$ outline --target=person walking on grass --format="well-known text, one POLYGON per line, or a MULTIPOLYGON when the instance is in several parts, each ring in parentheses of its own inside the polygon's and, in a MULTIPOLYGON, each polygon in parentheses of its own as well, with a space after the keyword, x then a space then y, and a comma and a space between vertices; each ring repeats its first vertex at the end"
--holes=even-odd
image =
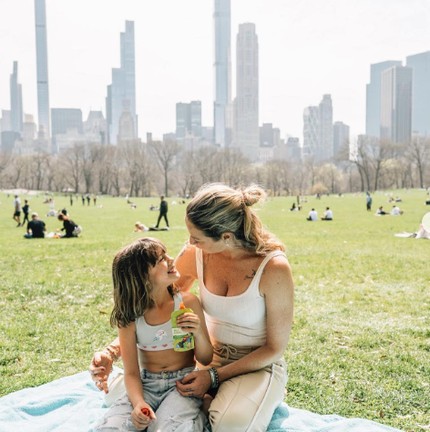
POLYGON ((29 217, 30 205, 29 207, 28 200, 25 200, 24 206, 22 206, 22 210, 24 215, 24 218, 22 222, 21 226, 24 226, 24 224, 30 222, 29 217))
POLYGON ((18 195, 15 195, 14 200, 14 209, 13 218, 17 223, 17 227, 21 226, 21 222, 20 218, 22 209, 21 207, 21 203, 20 199, 18 195))
POLYGON ((159 225, 162 218, 164 218, 166 225, 167 228, 169 228, 169 224, 167 216, 168 210, 168 204, 164 196, 161 196, 160 199, 159 214, 156 226, 155 228, 159 228, 159 225))

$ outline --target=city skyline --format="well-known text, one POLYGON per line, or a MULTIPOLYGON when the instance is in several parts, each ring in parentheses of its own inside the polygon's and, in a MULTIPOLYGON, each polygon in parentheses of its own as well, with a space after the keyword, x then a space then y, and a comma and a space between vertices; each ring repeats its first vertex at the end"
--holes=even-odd
MULTIPOLYGON (((303 110, 318 103, 324 94, 330 94, 333 102, 333 121, 341 121, 350 126, 352 135, 365 133, 365 108, 366 86, 370 80, 370 64, 399 59, 405 66, 406 57, 430 50, 430 12, 425 0, 382 0, 378 1, 362 0, 356 4, 352 1, 332 0, 322 3, 315 0, 301 2, 270 0, 263 3, 256 0, 233 0, 231 7, 231 40, 236 41, 239 24, 249 22, 255 24, 259 42, 260 60, 259 124, 269 122, 281 129, 282 137, 288 134, 299 137, 303 144, 303 110)), ((155 138, 175 130, 175 108, 177 102, 202 101, 202 122, 204 126, 213 126, 214 76, 213 1, 190 0, 181 5, 172 0, 167 0, 154 4, 143 4, 135 0, 126 0, 121 3, 77 0, 72 4, 62 1, 46 0, 50 107, 55 108, 81 108, 85 119, 90 109, 103 111, 106 117, 105 103, 106 87, 111 81, 111 70, 120 66, 118 36, 127 20, 134 21, 136 37, 136 110, 139 117, 139 136, 144 138, 146 132, 152 132, 155 138)), ((22 86, 24 112, 37 118, 36 46, 34 27, 34 0, 15 2, 0 0, 0 44, 2 51, 0 58, 0 109, 10 109, 9 79, 14 61, 18 62, 19 82, 22 86)), ((236 46, 231 42, 232 71, 235 71, 236 46)))

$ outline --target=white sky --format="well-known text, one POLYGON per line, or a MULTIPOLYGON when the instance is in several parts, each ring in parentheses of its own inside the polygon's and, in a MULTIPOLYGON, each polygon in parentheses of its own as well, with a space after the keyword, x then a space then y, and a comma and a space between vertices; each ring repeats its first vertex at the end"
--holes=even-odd
MULTIPOLYGON (((302 114, 305 106, 318 105, 324 93, 332 94, 334 119, 350 125, 352 136, 365 131, 365 86, 369 82, 370 64, 388 60, 405 60, 406 56, 430 50, 430 0, 232 0, 232 94, 235 95, 235 48, 238 23, 255 22, 259 40, 260 106, 260 123, 269 122, 280 128, 282 138, 289 134, 302 138, 302 114)), ((125 30, 125 20, 134 20, 135 26, 137 107, 139 118, 139 134, 143 139, 149 130, 156 138, 175 129, 175 103, 202 100, 203 125, 212 126, 213 82, 213 0, 46 0, 50 97, 50 107, 81 108, 85 119, 90 109, 105 111, 106 86, 111 82, 111 68, 120 66, 119 33, 125 30)), ((0 109, 10 109, 9 80, 14 59, 19 62, 19 81, 22 85, 24 111, 37 117, 34 0, 0 0, 0 109)))

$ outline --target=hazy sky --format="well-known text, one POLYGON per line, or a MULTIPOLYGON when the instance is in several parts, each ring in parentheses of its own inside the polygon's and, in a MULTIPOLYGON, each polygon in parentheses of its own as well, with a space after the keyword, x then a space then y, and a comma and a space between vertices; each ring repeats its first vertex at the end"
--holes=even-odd
MULTIPOLYGON (((365 86, 369 82, 370 64, 388 60, 405 60, 406 56, 430 50, 430 1, 425 0, 232 0, 232 95, 235 96, 235 49, 238 24, 246 22, 255 22, 259 41, 260 107, 260 123, 269 122, 280 128, 282 137, 290 134, 302 138, 302 116, 304 107, 319 104, 323 94, 332 94, 335 121, 342 121, 350 126, 353 136, 365 131, 365 86)), ((175 130, 175 103, 202 100, 203 125, 212 126, 213 85, 213 0, 46 0, 50 97, 50 107, 81 108, 85 119, 90 109, 105 111, 106 86, 111 82, 111 68, 120 66, 119 33, 125 30, 125 20, 134 20, 135 26, 137 108, 139 117, 139 134, 143 139, 148 131, 153 132, 155 138, 160 138, 162 133, 175 130)), ((9 80, 14 59, 19 62, 19 81, 22 85, 24 111, 37 117, 34 0, 0 0, 0 109, 10 109, 9 80)))

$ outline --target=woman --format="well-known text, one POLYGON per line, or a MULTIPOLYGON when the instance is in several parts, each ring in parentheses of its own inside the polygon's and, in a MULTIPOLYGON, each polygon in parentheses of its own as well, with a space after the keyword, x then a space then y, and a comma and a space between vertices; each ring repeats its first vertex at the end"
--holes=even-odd
MULTIPOLYGON (((283 357, 291 330, 293 315, 293 296, 294 286, 290 266, 284 254, 284 246, 263 227, 252 206, 266 196, 259 186, 250 186, 240 191, 221 184, 209 184, 201 188, 187 206, 185 222, 190 235, 189 243, 178 256, 175 264, 181 275, 177 285, 186 291, 190 289, 194 281, 198 280, 200 296, 214 350, 214 358, 211 364, 218 376, 205 370, 191 372, 176 386, 182 395, 204 397, 209 391, 213 397, 208 413, 213 431, 265 431, 277 406, 283 399, 287 376, 283 357)), ((108 349, 113 353, 96 353, 90 369, 101 381, 98 386, 106 389, 105 381, 110 370, 113 358, 120 353, 115 343, 108 349)))

